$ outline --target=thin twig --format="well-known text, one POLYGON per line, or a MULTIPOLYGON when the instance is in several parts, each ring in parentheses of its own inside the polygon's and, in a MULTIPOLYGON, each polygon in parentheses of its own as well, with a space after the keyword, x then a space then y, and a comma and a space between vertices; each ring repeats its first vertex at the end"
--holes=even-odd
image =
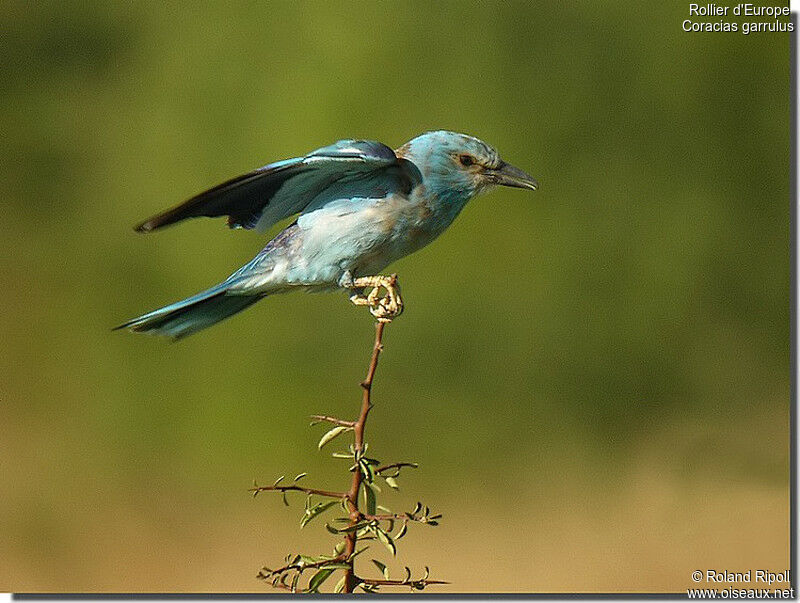
POLYGON ((297 578, 293 581, 293 585, 286 584, 284 574, 291 571, 296 571, 298 577, 305 570, 318 568, 335 563, 341 563, 345 561, 344 553, 332 558, 308 563, 297 561, 290 562, 284 566, 274 570, 265 567, 255 576, 266 581, 271 581, 273 587, 286 589, 295 593, 305 592, 296 586, 297 578))
POLYGON ((373 471, 377 474, 380 474, 385 471, 387 471, 394 468, 399 469, 403 467, 418 468, 418 464, 414 463, 406 462, 399 462, 397 463, 387 464, 376 469, 373 471))
POLYGON ((362 518, 368 521, 374 521, 372 520, 383 521, 402 521, 406 523, 409 521, 418 521, 410 519, 407 515, 403 514, 388 513, 386 514, 376 514, 372 515, 368 514, 362 514, 362 518))
MULTIPOLYGON (((377 367, 380 353, 383 349, 382 338, 386 322, 377 322, 372 353, 366 377, 361 385, 363 391, 360 415, 354 426, 354 450, 357 457, 363 453, 365 424, 371 407, 371 387, 377 367)), ((357 542, 357 531, 353 530, 346 535, 345 558, 349 559, 349 567, 345 572, 344 593, 352 593, 357 585, 357 579, 354 572, 352 555, 355 551, 357 542)), ((357 468, 353 473, 351 487, 346 498, 350 513, 350 526, 356 526, 362 515, 358 506, 358 495, 362 480, 362 472, 357 468)))
POLYGON ((371 586, 410 586, 419 585, 424 586, 428 584, 451 584, 447 581, 423 579, 417 580, 410 580, 406 581, 402 580, 376 579, 360 578, 361 583, 371 586))
POLYGON ((303 492, 307 494, 333 498, 338 499, 346 499, 349 493, 328 491, 291 485, 285 486, 276 485, 274 486, 256 486, 247 490, 256 494, 263 491, 278 491, 282 492, 291 491, 296 491, 303 492))
POLYGON ((306 563, 297 561, 289 563, 282 567, 274 570, 264 567, 260 573, 260 574, 266 578, 272 576, 278 575, 290 570, 299 570, 303 571, 308 569, 312 569, 335 563, 339 563, 344 562, 346 558, 344 554, 328 559, 321 560, 314 562, 306 563), (267 573, 263 573, 265 569, 267 573))

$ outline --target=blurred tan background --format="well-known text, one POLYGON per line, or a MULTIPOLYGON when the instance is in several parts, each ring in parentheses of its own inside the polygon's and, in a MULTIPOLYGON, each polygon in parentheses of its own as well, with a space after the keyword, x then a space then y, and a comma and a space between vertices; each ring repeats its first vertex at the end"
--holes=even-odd
POLYGON ((504 189, 476 199, 438 242, 392 267, 401 275, 408 311, 388 329, 367 438, 378 458, 421 463, 383 503, 399 509, 420 499, 445 515, 440 527, 412 529, 400 546, 400 561, 452 582, 448 591, 680 591, 694 569, 787 569, 789 550, 789 47, 787 34, 692 34, 681 31, 687 3, 637 8, 619 0, 595 9, 564 3, 197 3, 5 3, 0 6, 3 98, 0 178, 4 183, 0 318, 0 591, 272 591, 254 573, 291 551, 328 552, 335 540, 318 523, 299 531, 300 498, 287 510, 276 496, 249 497, 249 485, 308 470, 308 482, 339 489, 350 479, 340 463, 315 449, 321 430, 307 428, 310 413, 355 414, 373 330, 368 315, 337 295, 272 297, 224 324, 178 344, 109 330, 119 322, 212 285, 253 256, 267 240, 253 232, 228 232, 222 221, 199 220, 147 237, 131 231, 136 221, 238 173, 348 137, 372 138, 396 146, 426 129, 451 128, 481 137, 542 182, 536 194, 504 189))

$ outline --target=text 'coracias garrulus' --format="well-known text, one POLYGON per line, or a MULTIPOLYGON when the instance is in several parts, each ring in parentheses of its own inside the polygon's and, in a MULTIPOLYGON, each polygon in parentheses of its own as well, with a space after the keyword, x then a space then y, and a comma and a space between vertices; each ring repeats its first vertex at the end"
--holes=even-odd
POLYGON ((273 163, 223 183, 135 227, 139 232, 149 232, 188 218, 227 216, 229 227, 265 230, 279 221, 299 213, 295 221, 276 235, 256 257, 218 285, 193 296, 141 316, 117 327, 180 338, 206 328, 254 304, 267 295, 297 290, 318 291, 346 289, 353 303, 367 305, 379 320, 388 321, 403 310, 396 278, 379 275, 389 264, 419 249, 436 238, 450 225, 471 197, 497 184, 534 190, 539 186, 531 176, 502 160, 495 149, 474 137, 447 131, 434 131, 418 136, 395 151, 377 141, 343 140, 300 157, 273 163), (386 289, 385 297, 378 299, 379 289, 386 289))

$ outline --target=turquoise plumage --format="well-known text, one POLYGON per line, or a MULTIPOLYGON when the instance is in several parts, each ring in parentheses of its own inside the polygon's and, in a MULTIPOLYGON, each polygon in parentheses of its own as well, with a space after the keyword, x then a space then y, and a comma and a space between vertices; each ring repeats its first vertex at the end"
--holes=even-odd
POLYGON ((424 133, 394 151, 377 141, 343 140, 302 157, 273 163, 228 181, 138 225, 135 230, 147 233, 188 218, 227 216, 229 227, 265 230, 286 217, 298 214, 297 219, 270 241, 256 257, 219 284, 199 294, 135 318, 117 327, 181 338, 212 325, 244 309, 268 295, 295 290, 318 291, 344 289, 352 293, 354 303, 369 304, 375 315, 387 320, 402 310, 399 290, 391 306, 363 295, 364 289, 382 286, 390 290, 393 283, 379 275, 388 265, 430 243, 448 227, 471 198, 496 184, 535 190, 538 185, 531 176, 504 162, 493 148, 472 136, 444 131, 424 133))

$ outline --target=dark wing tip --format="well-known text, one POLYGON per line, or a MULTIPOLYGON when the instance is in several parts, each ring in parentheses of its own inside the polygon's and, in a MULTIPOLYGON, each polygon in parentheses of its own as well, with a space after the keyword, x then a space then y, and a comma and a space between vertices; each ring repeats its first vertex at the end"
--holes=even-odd
POLYGON ((149 218, 134 227, 135 231, 141 233, 149 233, 189 217, 194 217, 198 214, 193 212, 187 202, 181 205, 149 218))
POLYGON ((148 233, 153 231, 156 227, 153 220, 147 220, 133 227, 135 231, 141 233, 148 233))

